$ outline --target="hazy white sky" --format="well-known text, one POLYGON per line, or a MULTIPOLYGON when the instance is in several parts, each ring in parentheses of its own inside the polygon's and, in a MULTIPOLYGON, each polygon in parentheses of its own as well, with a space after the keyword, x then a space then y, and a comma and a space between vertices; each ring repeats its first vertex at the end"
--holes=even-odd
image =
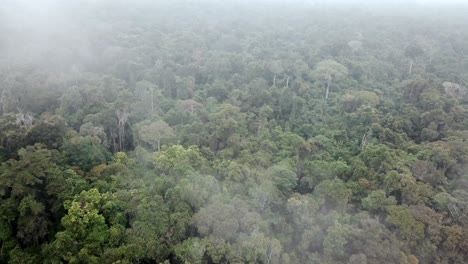
POLYGON ((468 1, 466 0, 416 0, 416 2, 425 3, 445 3, 449 2, 458 3, 468 3, 468 1))

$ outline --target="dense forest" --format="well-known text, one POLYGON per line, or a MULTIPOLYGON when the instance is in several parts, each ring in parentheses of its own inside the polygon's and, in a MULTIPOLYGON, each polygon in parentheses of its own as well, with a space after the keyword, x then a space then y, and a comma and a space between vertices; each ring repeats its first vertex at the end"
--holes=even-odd
POLYGON ((0 238, 0 263, 230 263, 293 264, 468 263, 468 9, 407 4, 373 6, 235 1, 21 1, 7 0, 0 2, 0 238))

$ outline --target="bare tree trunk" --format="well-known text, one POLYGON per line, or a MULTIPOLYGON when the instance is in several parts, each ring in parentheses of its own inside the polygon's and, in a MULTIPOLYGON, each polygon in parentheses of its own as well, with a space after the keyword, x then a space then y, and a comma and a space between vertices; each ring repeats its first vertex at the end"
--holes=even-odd
POLYGON ((119 139, 118 144, 118 150, 120 151, 122 149, 122 145, 121 132, 119 127, 118 135, 119 139))
POLYGON ((275 73, 273 80, 273 86, 276 86, 276 75, 275 73))
POLYGON ((267 264, 269 264, 271 260, 272 254, 272 249, 270 244, 270 251, 269 256, 267 262, 267 264))
POLYGON ((409 71, 409 75, 411 75, 412 71, 413 63, 413 59, 411 59, 410 62, 409 71))
POLYGON ((154 112, 154 91, 152 91, 151 96, 151 108, 153 114, 154 112))
POLYGON ((120 147, 120 151, 123 151, 124 149, 124 145, 125 129, 125 124, 123 124, 121 130, 119 140, 120 147))
POLYGON ((157 140, 158 146, 158 154, 160 151, 160 147, 161 133, 159 133, 158 142, 157 140))
POLYGON ((119 119, 118 129, 119 145, 119 151, 122 151, 123 149, 123 145, 124 129, 124 125, 122 125, 122 123, 119 119))
POLYGON ((124 141, 125 129, 125 125, 128 120, 129 115, 126 110, 125 108, 124 110, 120 111, 121 110, 116 110, 116 114, 118 118, 118 130, 119 138, 119 151, 123 151, 124 149, 124 141))
POLYGON ((288 89, 289 85, 289 78, 291 77, 287 76, 286 86, 288 89))
POLYGON ((116 153, 116 144, 114 130, 112 129, 110 129, 110 133, 112 141, 113 154, 114 153, 116 153))
POLYGON ((303 159, 299 160, 297 165, 296 168, 296 175, 298 179, 299 182, 302 178, 303 173, 304 169, 304 165, 305 165, 303 160, 301 160, 303 159))
POLYGON ((327 81, 326 92, 326 99, 328 99, 329 95, 329 90, 331 81, 331 77, 329 77, 327 81))

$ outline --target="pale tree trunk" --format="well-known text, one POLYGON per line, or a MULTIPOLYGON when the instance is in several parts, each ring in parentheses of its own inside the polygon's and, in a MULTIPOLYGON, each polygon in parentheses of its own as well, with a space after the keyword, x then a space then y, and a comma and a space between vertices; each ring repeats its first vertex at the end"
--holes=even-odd
POLYGON ((270 249, 269 258, 268 256, 267 264, 269 264, 271 260, 273 251, 271 247, 271 244, 269 248, 270 249))
POLYGON ((124 133, 124 125, 121 125, 119 129, 119 150, 122 151, 123 149, 124 133))
POLYGON ((409 71, 410 76, 412 72, 413 63, 413 59, 411 59, 410 62, 409 71))
POLYGON ((152 90, 151 97, 151 108, 153 114, 154 112, 154 93, 152 90))
POLYGON ((118 118, 118 126, 119 144, 119 151, 123 151, 124 149, 124 145, 125 125, 128 120, 129 115, 126 110, 125 108, 124 110, 120 111, 121 110, 116 110, 116 114, 118 118))
POLYGON ((328 99, 329 95, 329 91, 331 80, 331 76, 329 76, 327 81, 326 92, 326 99, 328 99))
POLYGON ((289 76, 287 76, 286 85, 287 89, 289 86, 289 76))
POLYGON ((114 130, 112 129, 110 129, 110 136, 111 134, 112 143, 113 153, 116 153, 116 139, 115 141, 116 135, 115 137, 114 130))
POLYGON ((361 143, 361 151, 363 151, 367 145, 368 143, 368 141, 372 133, 372 130, 369 128, 367 132, 363 135, 361 143))
POLYGON ((300 159, 296 167, 296 175, 299 181, 301 180, 303 176, 301 175, 303 175, 304 167, 305 164, 303 160, 301 159, 300 159))
POLYGON ((275 73, 273 80, 273 86, 276 86, 276 75, 275 73))
POLYGON ((160 147, 161 133, 159 133, 158 142, 157 140, 158 146, 158 152, 160 152, 160 147))

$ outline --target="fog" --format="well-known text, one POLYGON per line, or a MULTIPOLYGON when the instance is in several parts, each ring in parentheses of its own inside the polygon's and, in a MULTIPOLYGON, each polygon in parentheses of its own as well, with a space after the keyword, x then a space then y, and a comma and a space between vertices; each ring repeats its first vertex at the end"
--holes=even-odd
MULTIPOLYGON (((0 41, 0 58, 9 64, 38 62, 46 64, 52 60, 65 60, 67 64, 74 64, 82 60, 89 63, 98 51, 94 50, 90 43, 96 41, 104 32, 109 25, 99 19, 103 17, 110 17, 114 15, 132 16, 149 15, 149 10, 157 10, 164 9, 168 11, 165 15, 175 14, 178 8, 184 6, 194 10, 216 6, 219 1, 211 0, 188 0, 168 1, 159 1, 139 0, 135 1, 85 0, 74 1, 44 0, 39 1, 27 0, 6 0, 1 3, 0 15, 2 32, 6 32, 0 41), (44 62, 44 56, 50 57, 44 62)), ((322 8, 347 9, 351 12, 358 10, 364 10, 373 13, 378 16, 389 16, 401 14, 409 17, 414 16, 436 17, 447 16, 458 16, 463 19, 465 10, 453 7, 468 4, 462 0, 451 0, 439 1, 435 0, 393 1, 343 1, 297 0, 289 1, 261 0, 250 1, 239 0, 223 1, 221 14, 236 14, 241 16, 251 11, 255 13, 262 12, 271 12, 264 8, 280 7, 285 10, 307 12, 322 8)), ((273 12, 280 10, 276 8, 273 12)))
POLYGON ((170 0, 4 0, 0 2, 0 210, 0 263, 246 263, 275 264, 328 263, 332 264, 461 263, 468 258, 468 144, 468 1, 458 0, 170 0))

